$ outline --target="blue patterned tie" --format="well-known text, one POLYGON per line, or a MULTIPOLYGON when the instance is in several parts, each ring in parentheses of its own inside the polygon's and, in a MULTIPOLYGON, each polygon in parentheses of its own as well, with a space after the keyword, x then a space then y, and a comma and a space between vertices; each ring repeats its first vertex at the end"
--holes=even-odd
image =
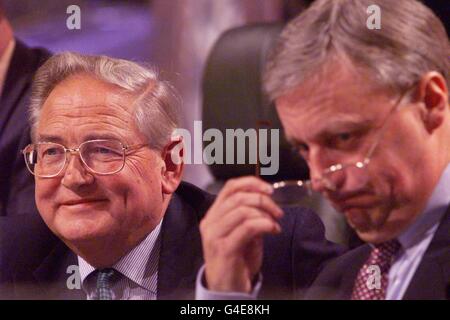
POLYGON ((98 270, 97 277, 97 287, 96 285, 97 293, 97 299, 100 300, 112 300, 113 298, 113 292, 111 288, 113 280, 113 278, 116 273, 115 269, 109 268, 104 268, 106 269, 102 269, 98 270))

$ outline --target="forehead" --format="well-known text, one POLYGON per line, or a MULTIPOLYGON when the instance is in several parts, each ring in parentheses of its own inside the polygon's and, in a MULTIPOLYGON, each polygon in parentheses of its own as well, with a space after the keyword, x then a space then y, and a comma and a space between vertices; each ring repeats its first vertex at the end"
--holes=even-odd
POLYGON ((372 85, 369 77, 340 67, 331 69, 319 77, 306 81, 289 92, 276 100, 277 110, 288 137, 303 140, 311 139, 325 132, 342 131, 353 127, 365 125, 375 121, 387 111, 383 109, 389 109, 392 96, 390 92, 381 89, 372 85))
POLYGON ((42 108, 37 128, 37 132, 38 136, 48 134, 57 135, 65 140, 67 134, 74 134, 71 130, 77 128, 76 134, 79 136, 83 134, 91 134, 97 132, 117 134, 119 139, 120 137, 132 133, 135 129, 132 107, 134 100, 130 95, 126 94, 119 88, 96 79, 88 75, 77 75, 68 78, 61 82, 51 91, 42 108))

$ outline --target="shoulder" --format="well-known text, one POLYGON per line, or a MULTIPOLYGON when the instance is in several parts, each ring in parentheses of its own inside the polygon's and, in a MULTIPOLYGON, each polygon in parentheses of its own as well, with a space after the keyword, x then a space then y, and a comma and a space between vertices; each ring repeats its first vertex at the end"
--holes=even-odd
POLYGON ((184 207, 185 209, 192 210, 197 216, 200 220, 206 213, 206 212, 215 200, 215 196, 209 193, 190 183, 182 181, 176 191, 171 202, 172 206, 184 207))
POLYGON ((324 226, 321 220, 317 214, 310 209, 302 207, 287 207, 282 209, 285 214, 281 222, 282 226, 296 235, 302 238, 315 238, 319 237, 322 238, 325 232, 324 226))
POLYGON ((283 231, 279 235, 265 237, 264 243, 263 275, 265 284, 262 294, 263 298, 284 298, 291 299, 296 294, 301 297, 306 288, 310 286, 324 265, 331 259, 343 253, 346 249, 325 239, 325 229, 319 217, 312 211, 308 209, 300 207, 284 208, 285 215, 280 222, 283 231))
POLYGON ((36 214, 21 215, 0 217, 0 279, 4 280, 19 269, 27 269, 40 263, 44 257, 48 255, 49 251, 59 240, 48 228, 42 220, 40 216, 36 214))
POLYGON ((19 247, 23 244, 27 244, 32 242, 36 242, 36 240, 43 241, 47 239, 54 239, 55 237, 37 212, 32 212, 34 213, 11 216, 4 216, 0 217, 0 236, 1 240, 0 244, 2 249, 6 249, 10 247, 19 247))

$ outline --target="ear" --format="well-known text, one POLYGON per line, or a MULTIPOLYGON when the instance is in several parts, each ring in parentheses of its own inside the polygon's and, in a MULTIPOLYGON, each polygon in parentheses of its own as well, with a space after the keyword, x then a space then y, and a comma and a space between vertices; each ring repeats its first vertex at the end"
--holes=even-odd
POLYGON ((180 137, 173 137, 171 140, 164 148, 161 155, 164 163, 161 169, 162 185, 162 192, 168 194, 172 194, 177 188, 181 181, 183 171, 184 167, 183 158, 184 146, 181 135, 180 137))
POLYGON ((446 114, 448 111, 448 90, 446 81, 440 73, 434 71, 428 73, 423 76, 419 84, 417 100, 422 102, 425 108, 423 111, 423 119, 426 130, 430 133, 441 126, 445 119, 446 114))

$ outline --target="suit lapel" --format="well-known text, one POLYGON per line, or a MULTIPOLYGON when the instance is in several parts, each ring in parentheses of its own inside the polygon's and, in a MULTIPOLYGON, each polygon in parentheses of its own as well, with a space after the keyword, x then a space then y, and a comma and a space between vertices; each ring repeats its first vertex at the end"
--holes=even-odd
POLYGON ((404 300, 429 299, 450 299, 449 293, 450 287, 450 207, 449 207, 440 224, 413 277, 403 298, 404 300))
POLYGON ((36 280, 41 291, 42 296, 48 299, 75 300, 80 299, 86 299, 86 296, 82 289, 68 289, 68 280, 74 273, 73 269, 69 268, 71 266, 75 266, 75 269, 78 270, 78 262, 77 257, 70 249, 65 246, 63 242, 59 242, 41 264, 33 273, 36 280))
POLYGON ((203 263, 203 258, 199 228, 199 222, 201 218, 197 212, 176 194, 174 194, 166 213, 163 221, 161 233, 161 247, 158 271, 158 299, 166 300, 183 299, 194 299, 194 294, 195 282, 197 272, 203 263))
POLYGON ((350 300, 353 290, 354 284, 360 270, 369 257, 370 256, 371 248, 367 243, 360 248, 356 249, 355 256, 350 259, 352 261, 346 266, 345 270, 341 279, 340 288, 337 292, 337 295, 335 299, 342 300, 350 300))

